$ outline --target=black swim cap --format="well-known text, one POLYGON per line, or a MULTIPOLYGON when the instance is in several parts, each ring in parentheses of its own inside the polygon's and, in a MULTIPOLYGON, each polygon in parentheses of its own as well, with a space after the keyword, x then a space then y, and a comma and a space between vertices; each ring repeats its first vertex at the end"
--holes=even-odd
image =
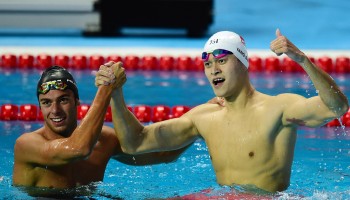
POLYGON ((75 98, 79 99, 78 89, 75 81, 73 77, 65 68, 58 66, 52 66, 48 68, 42 73, 42 74, 38 82, 37 87, 37 97, 39 100, 39 94, 45 94, 51 90, 64 90, 68 89, 72 90, 75 96, 75 98))

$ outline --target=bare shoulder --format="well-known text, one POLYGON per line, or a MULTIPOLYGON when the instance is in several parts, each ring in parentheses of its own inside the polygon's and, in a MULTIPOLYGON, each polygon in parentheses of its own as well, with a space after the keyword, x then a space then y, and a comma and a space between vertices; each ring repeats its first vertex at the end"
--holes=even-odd
POLYGON ((36 130, 32 132, 24 133, 16 139, 16 141, 15 145, 20 145, 22 146, 31 144, 41 142, 42 142, 46 139, 40 134, 42 132, 42 128, 37 130, 36 130))
POLYGON ((298 94, 290 93, 282 93, 284 94, 280 94, 276 96, 276 97, 278 101, 282 101, 288 103, 293 103, 300 100, 305 99, 306 98, 298 94))
POLYGON ((15 158, 17 161, 22 160, 26 160, 26 155, 29 155, 32 151, 38 147, 42 146, 47 140, 41 135, 42 129, 38 129, 38 130, 32 132, 24 133, 16 139, 15 145, 14 146, 14 150, 15 158), (26 152, 27 153, 22 153, 22 152, 26 152))
POLYGON ((252 102, 255 104, 260 105, 269 109, 272 107, 277 108, 276 106, 277 106, 283 110, 288 108, 292 105, 301 100, 305 99, 306 98, 302 96, 297 94, 289 93, 284 93, 273 96, 261 93, 258 93, 252 102))
POLYGON ((192 117, 196 116, 201 115, 209 114, 213 112, 222 110, 224 107, 217 104, 207 103, 196 106, 196 107, 193 108, 188 112, 185 114, 185 116, 192 117))

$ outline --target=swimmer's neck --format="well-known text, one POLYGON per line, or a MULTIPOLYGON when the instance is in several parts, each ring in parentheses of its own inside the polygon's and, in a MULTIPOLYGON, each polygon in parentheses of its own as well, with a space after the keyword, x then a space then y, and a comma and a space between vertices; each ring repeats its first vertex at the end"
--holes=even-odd
POLYGON ((232 111, 243 110, 248 107, 249 107, 249 105, 254 96, 258 93, 255 89, 251 84, 249 84, 245 87, 244 87, 234 95, 227 97, 224 98, 225 102, 225 107, 226 107, 228 111, 232 111))

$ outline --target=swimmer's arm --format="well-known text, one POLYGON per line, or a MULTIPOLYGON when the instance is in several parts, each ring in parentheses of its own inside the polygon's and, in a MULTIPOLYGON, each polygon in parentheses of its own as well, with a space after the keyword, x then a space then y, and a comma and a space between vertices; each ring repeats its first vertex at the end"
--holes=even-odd
POLYGON ((155 152, 154 152, 135 155, 120 153, 112 157, 114 159, 125 164, 137 166, 150 165, 165 163, 175 162, 182 154, 183 152, 191 146, 191 144, 176 150, 169 151, 155 152))
POLYGON ((111 103, 113 124, 122 148, 125 153, 131 154, 146 153, 146 152, 159 151, 175 150, 186 146, 193 142, 197 136, 197 131, 191 120, 187 117, 187 113, 181 117, 152 124, 148 126, 143 126, 137 119, 128 109, 124 101, 123 93, 121 88, 117 88, 112 95, 111 103))
POLYGON ((130 165, 139 166, 157 164, 164 163, 168 163, 176 161, 182 154, 182 153, 192 145, 189 145, 179 149, 171 151, 155 152, 148 153, 137 155, 132 155, 124 153, 121 149, 119 141, 116 135, 115 131, 112 127, 104 126, 102 134, 99 139, 101 146, 102 144, 108 153, 110 148, 112 154, 112 158, 122 163, 130 165))
MULTIPOLYGON (((318 92, 318 97, 313 97, 309 100, 305 100, 305 102, 300 102, 296 105, 296 109, 303 109, 307 106, 316 107, 321 107, 315 110, 311 114, 318 116, 319 118, 323 118, 326 122, 332 119, 341 117, 344 113, 348 111, 349 107, 348 101, 346 97, 339 88, 331 76, 315 65, 310 61, 308 57, 284 36, 280 32, 277 28, 276 33, 277 38, 271 42, 271 50, 278 55, 285 54, 298 63, 302 66, 305 71, 309 76, 315 87, 318 92)), ((319 126, 323 123, 318 123, 319 126)))
POLYGON ((335 118, 335 114, 326 106, 319 96, 308 98, 303 97, 299 95, 291 94, 285 94, 279 96, 284 96, 285 108, 283 114, 282 121, 283 125, 292 125, 312 127, 317 127, 325 124, 335 118))
POLYGON ((105 86, 103 87, 99 87, 95 98, 88 112, 80 124, 74 131, 70 137, 52 140, 48 140, 39 135, 35 137, 31 137, 27 140, 24 138, 19 138, 15 145, 16 156, 24 162, 43 165, 60 165, 87 158, 91 152, 100 135, 106 111, 109 105, 109 101, 111 96, 112 90, 105 86))

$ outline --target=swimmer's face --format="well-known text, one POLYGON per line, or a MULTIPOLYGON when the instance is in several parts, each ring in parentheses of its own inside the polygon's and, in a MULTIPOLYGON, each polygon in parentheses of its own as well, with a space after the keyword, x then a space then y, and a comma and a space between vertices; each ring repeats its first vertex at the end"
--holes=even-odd
POLYGON ((73 91, 69 90, 50 90, 48 93, 39 95, 39 100, 40 108, 44 118, 45 124, 51 131, 62 136, 66 137, 70 136, 72 132, 73 132, 77 125, 77 106, 79 105, 79 101, 75 97, 73 91))
POLYGON ((231 96, 235 92, 237 87, 241 84, 242 72, 247 68, 232 54, 230 54, 218 59, 210 55, 208 61, 204 62, 204 67, 205 73, 213 89, 216 96, 221 97, 227 97, 231 96))

